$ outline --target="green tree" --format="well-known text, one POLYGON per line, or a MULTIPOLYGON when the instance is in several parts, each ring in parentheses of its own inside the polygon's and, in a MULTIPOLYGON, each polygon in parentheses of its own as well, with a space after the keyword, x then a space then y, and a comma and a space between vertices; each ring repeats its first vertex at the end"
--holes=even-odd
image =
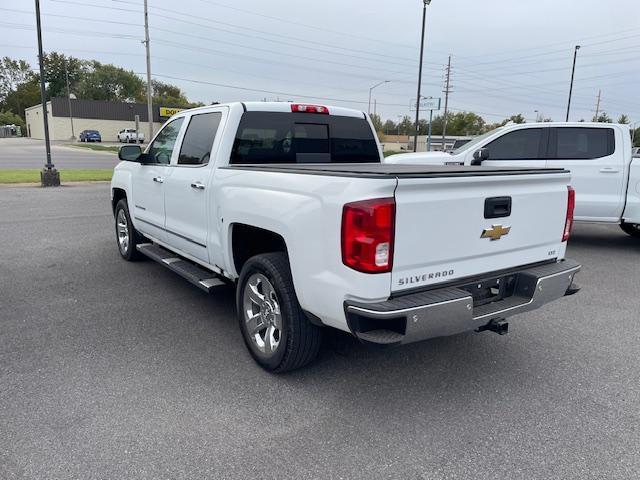
POLYGON ((12 125, 14 124, 19 126, 24 130, 25 124, 23 119, 18 115, 12 112, 4 111, 0 111, 0 126, 8 125, 12 125))
POLYGON ((383 131, 383 124, 381 118, 378 114, 371 114, 370 116, 372 124, 373 124, 375 131, 379 133, 383 131))
POLYGON ((24 119, 25 117, 24 109, 40 103, 41 101, 39 77, 35 76, 24 83, 19 84, 15 90, 9 92, 9 93, 0 104, 0 110, 10 111, 24 119))
POLYGON ((405 115, 402 119, 399 125, 400 134, 403 135, 410 135, 414 133, 414 124, 409 116, 405 115))
POLYGON ((636 129, 635 129, 633 134, 634 146, 640 146, 640 127, 636 129))
POLYGON ((34 74, 29 64, 23 60, 14 60, 8 57, 0 58, 0 102, 4 101, 9 93, 16 90, 18 86, 34 78, 34 74))
POLYGON ((125 70, 110 64, 102 64, 96 61, 92 61, 88 63, 87 68, 77 87, 77 96, 81 98, 97 100, 116 101, 142 101, 145 99, 144 90, 144 83, 134 72, 125 70))
POLYGON ((396 123, 391 120, 386 120, 386 121, 383 125, 382 132, 386 135, 393 135, 397 133, 397 128, 396 123))
POLYGON ((54 52, 44 54, 45 80, 47 83, 47 94, 48 98, 55 97, 67 97, 66 78, 66 71, 68 71, 70 91, 75 94, 78 85, 85 72, 85 62, 77 58, 54 52))
POLYGON ((630 121, 629 117, 625 114, 621 114, 618 119, 617 122, 617 123, 622 124, 629 124, 630 122, 630 121))
POLYGON ((522 114, 515 114, 517 115, 512 115, 508 120, 516 124, 522 124, 526 122, 526 120, 522 114))
POLYGON ((612 123, 612 120, 606 112, 602 112, 597 118, 594 117, 593 121, 601 123, 612 123))
MULTIPOLYGON (((189 108, 196 106, 196 104, 190 103, 186 96, 179 87, 153 79, 152 80, 152 101, 154 104, 174 107, 189 108)), ((143 88, 143 96, 146 100, 146 83, 143 88)))

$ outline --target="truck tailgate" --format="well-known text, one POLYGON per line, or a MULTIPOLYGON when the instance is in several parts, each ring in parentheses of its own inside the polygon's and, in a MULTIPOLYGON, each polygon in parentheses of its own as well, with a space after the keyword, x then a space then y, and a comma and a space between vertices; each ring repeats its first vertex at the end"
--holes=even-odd
POLYGON ((398 177, 398 185, 395 193, 396 205, 396 226, 391 291, 396 292, 438 284, 460 279, 564 257, 566 244, 562 242, 568 196, 567 189, 570 179, 569 172, 538 171, 512 175, 493 175, 435 178, 398 177), (509 198, 511 205, 510 214, 497 218, 484 218, 503 214, 509 198))

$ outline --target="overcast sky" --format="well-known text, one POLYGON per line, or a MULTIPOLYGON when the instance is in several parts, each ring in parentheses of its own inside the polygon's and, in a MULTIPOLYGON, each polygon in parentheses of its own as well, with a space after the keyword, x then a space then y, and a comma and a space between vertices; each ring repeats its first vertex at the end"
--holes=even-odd
MULTIPOLYGON (((191 99, 204 102, 264 99, 299 100, 367 109, 369 87, 380 81, 391 80, 374 90, 378 113, 386 119, 409 113, 410 98, 415 98, 422 6, 421 0, 326 0, 315 2, 295 0, 149 0, 153 73, 158 79, 179 85, 191 99)), ((578 54, 571 120, 592 118, 599 88, 602 92, 601 108, 616 119, 623 112, 640 121, 640 0, 433 0, 427 11, 426 51, 424 56, 423 95, 440 97, 448 54, 452 54, 451 109, 475 111, 492 123, 517 112, 533 120, 537 110, 544 116, 564 120, 574 45, 583 45, 578 54)), ((45 50, 116 64, 144 75, 145 69, 142 0, 41 0, 45 50)), ((33 1, 0 0, 0 55, 26 59, 37 67, 35 21, 33 13, 33 1)))

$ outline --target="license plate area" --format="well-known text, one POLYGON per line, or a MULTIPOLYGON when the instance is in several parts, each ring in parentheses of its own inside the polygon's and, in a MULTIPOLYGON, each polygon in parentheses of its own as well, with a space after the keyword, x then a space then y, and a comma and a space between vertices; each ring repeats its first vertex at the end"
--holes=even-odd
POLYGON ((518 274, 496 277, 475 282, 459 287, 459 288, 468 292, 472 295, 474 307, 480 306, 502 300, 509 297, 513 296, 516 290, 518 274))

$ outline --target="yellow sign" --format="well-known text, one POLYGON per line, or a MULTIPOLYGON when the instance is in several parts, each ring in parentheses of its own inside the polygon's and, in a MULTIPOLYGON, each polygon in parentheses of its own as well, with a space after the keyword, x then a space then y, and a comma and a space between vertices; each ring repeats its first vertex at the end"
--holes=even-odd
POLYGON ((186 109, 181 108, 178 108, 160 107, 159 111, 161 117, 170 117, 186 109))

